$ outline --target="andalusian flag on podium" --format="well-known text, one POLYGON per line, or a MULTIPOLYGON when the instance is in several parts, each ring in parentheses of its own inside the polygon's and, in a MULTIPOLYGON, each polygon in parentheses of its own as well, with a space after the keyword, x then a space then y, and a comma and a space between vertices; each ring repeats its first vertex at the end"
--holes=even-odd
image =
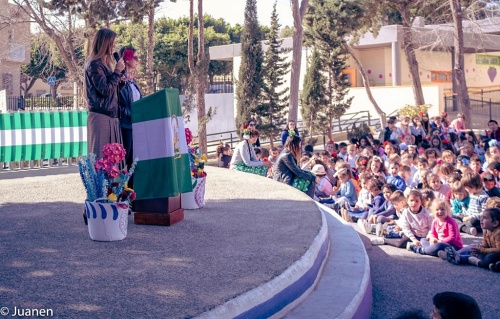
POLYGON ((132 104, 132 121, 134 158, 139 158, 134 176, 134 188, 138 200, 172 197, 192 190, 189 157, 178 89, 165 89, 140 99, 132 104))

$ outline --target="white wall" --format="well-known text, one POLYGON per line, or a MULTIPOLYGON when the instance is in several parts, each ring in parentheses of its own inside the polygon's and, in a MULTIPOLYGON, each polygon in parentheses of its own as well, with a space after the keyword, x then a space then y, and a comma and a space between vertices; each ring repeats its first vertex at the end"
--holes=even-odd
MULTIPOLYGON (((379 106, 386 114, 390 114, 399 109, 405 106, 405 104, 414 105, 414 101, 412 88, 410 86, 400 87, 379 87, 371 87, 372 94, 379 106)), ((368 98, 364 87, 358 88, 350 88, 349 96, 354 96, 351 107, 346 111, 349 113, 368 110, 373 117, 378 117, 376 112, 368 98)), ((440 111, 444 110, 444 104, 442 88, 436 85, 437 86, 424 86, 423 91, 426 103, 432 105, 431 109, 429 109, 429 115, 432 116, 440 115, 440 111)))
MULTIPOLYGON (((234 116, 234 93, 225 93, 223 94, 205 94, 205 104, 207 112, 209 107, 216 108, 216 113, 212 120, 207 123, 207 134, 211 134, 236 130, 234 116)), ((197 110, 195 109, 190 115, 190 121, 185 123, 185 127, 189 128, 192 132, 194 136, 198 135, 198 123, 197 110)), ((209 136, 208 141, 217 140, 221 139, 220 135, 215 136, 209 136)), ((180 98, 182 104, 186 98, 182 94, 180 98)), ((228 138, 229 134, 224 134, 221 138, 228 138)))

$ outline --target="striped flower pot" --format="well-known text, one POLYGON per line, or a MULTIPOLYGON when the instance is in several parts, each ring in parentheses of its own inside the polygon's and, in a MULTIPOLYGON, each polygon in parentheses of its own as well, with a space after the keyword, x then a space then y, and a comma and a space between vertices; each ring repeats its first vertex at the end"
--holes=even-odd
POLYGON ((128 203, 115 203, 101 202, 103 201, 107 201, 107 199, 98 199, 92 202, 86 201, 85 206, 88 222, 88 230, 91 239, 97 241, 117 241, 122 240, 127 236, 128 218, 128 203))
POLYGON ((206 177, 201 178, 192 178, 193 184, 193 192, 181 193, 181 204, 182 208, 187 209, 197 209, 201 208, 206 204, 204 199, 205 193, 206 177))

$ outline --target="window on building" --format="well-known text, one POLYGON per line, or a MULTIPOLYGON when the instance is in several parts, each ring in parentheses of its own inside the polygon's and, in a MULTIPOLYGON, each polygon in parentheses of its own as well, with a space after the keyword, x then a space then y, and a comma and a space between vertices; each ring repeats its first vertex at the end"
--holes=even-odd
POLYGON ((345 75, 350 87, 355 87, 357 83, 356 80, 356 70, 352 68, 347 68, 342 71, 342 74, 345 75))
POLYGON ((431 82, 452 82, 452 72, 450 71, 431 71, 431 82))
POLYGON ((476 55, 476 64, 481 65, 500 65, 500 56, 486 55, 476 55))

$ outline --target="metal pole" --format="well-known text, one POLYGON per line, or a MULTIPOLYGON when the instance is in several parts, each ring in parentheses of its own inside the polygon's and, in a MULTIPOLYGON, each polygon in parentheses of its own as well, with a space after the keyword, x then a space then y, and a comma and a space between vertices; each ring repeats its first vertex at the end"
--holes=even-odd
POLYGON ((483 89, 481 89, 481 107, 484 107, 484 103, 483 105, 484 102, 483 89))
POLYGON ((492 102, 490 97, 489 102, 489 115, 491 121, 492 119, 492 102))

